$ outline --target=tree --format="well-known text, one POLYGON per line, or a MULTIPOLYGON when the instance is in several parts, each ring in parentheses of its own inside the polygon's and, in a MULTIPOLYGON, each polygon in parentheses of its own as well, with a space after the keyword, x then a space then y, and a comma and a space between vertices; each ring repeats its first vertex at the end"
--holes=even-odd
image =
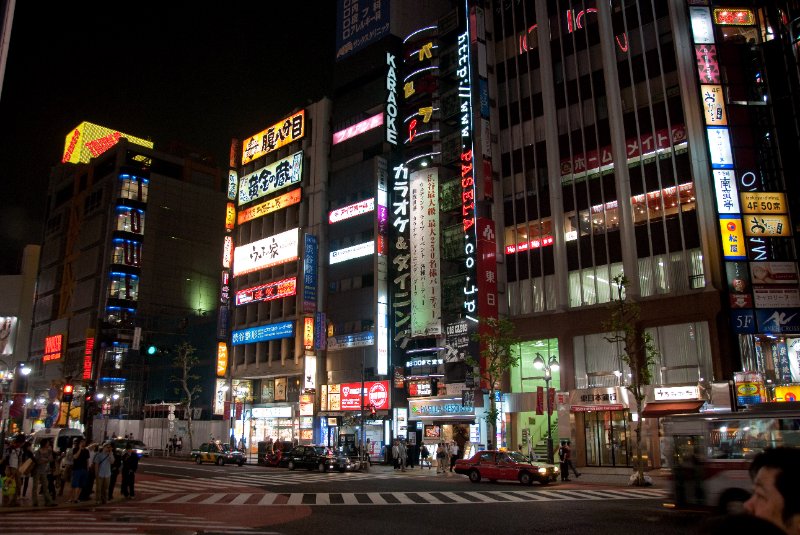
POLYGON ((195 348, 189 343, 183 342, 177 349, 177 353, 173 361, 173 366, 177 369, 178 375, 172 377, 172 381, 178 383, 178 387, 175 388, 175 392, 181 396, 180 402, 185 405, 187 418, 188 445, 190 451, 193 447, 192 426, 192 404, 197 399, 202 388, 198 383, 199 375, 193 373, 194 368, 198 362, 198 358, 195 354, 195 348))
MULTIPOLYGON (((603 324, 604 329, 614 334, 604 337, 610 343, 623 349, 619 357, 630 369, 630 380, 626 386, 633 396, 636 412, 640 415, 645 395, 645 388, 652 382, 652 369, 659 354, 650 334, 644 330, 639 322, 640 308, 638 304, 628 297, 626 292, 629 282, 625 275, 620 274, 612 278, 613 299, 609 307, 611 316, 609 321, 603 324)), ((635 430, 635 452, 636 478, 634 484, 638 486, 648 485, 644 476, 644 463, 642 457, 641 432, 642 421, 639 417, 635 430)))
POLYGON ((519 340, 513 335, 514 324, 507 319, 487 318, 479 318, 479 331, 472 335, 472 339, 480 343, 481 363, 470 356, 467 359, 467 363, 474 368, 479 368, 479 376, 481 383, 488 385, 490 407, 485 417, 490 432, 489 437, 496 437, 496 424, 499 414, 496 404, 495 395, 505 374, 512 368, 518 366, 520 361, 520 356, 511 351, 511 347, 518 344, 519 340))

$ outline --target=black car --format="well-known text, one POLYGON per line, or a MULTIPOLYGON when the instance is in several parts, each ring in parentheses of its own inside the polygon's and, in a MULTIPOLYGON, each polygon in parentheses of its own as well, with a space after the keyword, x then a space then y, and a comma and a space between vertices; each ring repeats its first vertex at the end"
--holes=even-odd
POLYGON ((299 445, 286 454, 282 460, 291 471, 297 468, 306 468, 310 470, 316 469, 322 472, 333 470, 342 472, 360 470, 361 464, 358 458, 348 455, 342 451, 338 452, 326 446, 310 445, 299 445))

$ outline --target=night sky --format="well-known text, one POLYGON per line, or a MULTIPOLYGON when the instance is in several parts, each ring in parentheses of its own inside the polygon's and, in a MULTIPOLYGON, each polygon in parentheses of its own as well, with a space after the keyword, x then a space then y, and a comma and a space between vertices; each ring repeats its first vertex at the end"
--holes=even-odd
POLYGON ((41 242, 47 182, 52 166, 59 164, 66 134, 84 120, 154 141, 156 149, 174 140, 214 156, 219 167, 226 167, 231 137, 249 137, 280 119, 287 111, 329 93, 334 53, 335 1, 315 2, 145 2, 36 2, 17 0, 8 61, 0 101, 0 184, 4 190, 0 198, 0 274, 18 274, 23 244, 41 242))

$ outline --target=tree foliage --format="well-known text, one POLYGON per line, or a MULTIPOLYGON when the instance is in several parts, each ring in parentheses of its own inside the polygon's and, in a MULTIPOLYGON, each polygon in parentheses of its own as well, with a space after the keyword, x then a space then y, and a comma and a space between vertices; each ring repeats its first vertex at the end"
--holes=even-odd
POLYGON ((200 377, 193 371, 199 360, 195 353, 195 348, 189 343, 184 342, 177 347, 176 355, 173 361, 173 365, 177 373, 171 380, 179 385, 175 389, 175 393, 180 395, 180 403, 185 406, 187 418, 188 445, 190 450, 193 448, 192 425, 192 408, 193 402, 197 400, 202 389, 199 383, 200 377))
MULTIPOLYGON (((625 386, 630 391, 636 405, 636 413, 640 414, 646 394, 646 387, 652 383, 652 369, 658 357, 658 352, 651 335, 640 325, 640 306, 627 296, 629 281, 624 275, 620 274, 612 278, 613 296, 609 305, 610 320, 603 324, 604 329, 614 334, 604 337, 607 341, 622 350, 619 357, 630 370, 630 379, 625 386)), ((635 460, 637 471, 636 485, 645 485, 641 438, 641 430, 642 422, 640 417, 635 428, 635 460)))
POLYGON ((520 356, 510 349, 520 342, 514 335, 514 324, 505 318, 479 318, 479 331, 471 337, 480 343, 480 352, 482 363, 469 356, 466 362, 474 368, 480 369, 478 375, 482 383, 488 386, 490 407, 485 416, 490 433, 489 436, 492 441, 496 435, 496 424, 499 414, 495 399, 495 394, 500 388, 502 379, 510 369, 519 365, 520 356))

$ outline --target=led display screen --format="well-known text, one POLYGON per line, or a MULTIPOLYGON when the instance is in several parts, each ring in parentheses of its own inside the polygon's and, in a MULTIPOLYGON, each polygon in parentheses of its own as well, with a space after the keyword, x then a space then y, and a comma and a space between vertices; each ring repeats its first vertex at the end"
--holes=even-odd
POLYGON ((234 331, 232 334, 232 345, 241 345, 291 337, 294 336, 294 323, 290 321, 271 324, 234 331))
POLYGON ((118 143, 121 138, 126 138, 130 143, 153 149, 153 142, 88 122, 82 122, 66 136, 64 151, 62 157, 62 163, 87 163, 92 158, 96 158, 118 143))

